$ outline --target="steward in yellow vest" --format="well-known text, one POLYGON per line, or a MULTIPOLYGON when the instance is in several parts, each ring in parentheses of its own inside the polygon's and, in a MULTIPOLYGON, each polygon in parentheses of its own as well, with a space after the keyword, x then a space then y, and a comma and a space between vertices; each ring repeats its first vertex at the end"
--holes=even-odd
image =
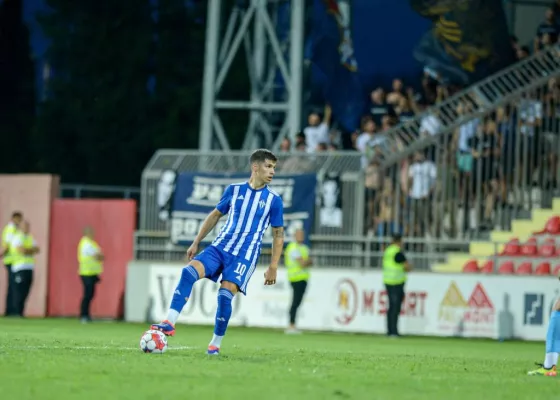
POLYGON ((284 254, 284 263, 287 269, 288 279, 293 289, 293 296, 289 316, 290 320, 289 327, 285 333, 298 333, 295 322, 298 309, 300 306, 307 287, 308 280, 310 275, 309 268, 312 264, 312 260, 309 256, 309 247, 304 243, 305 239, 305 233, 302 229, 298 229, 295 233, 295 241, 289 243, 286 248, 284 254))
POLYGON ((404 287, 407 277, 407 273, 412 269, 401 249, 402 245, 402 239, 400 235, 394 235, 392 243, 386 248, 383 257, 383 282, 386 288, 389 301, 389 307, 387 311, 387 335, 391 337, 396 337, 400 336, 398 332, 398 320, 401 310, 402 303, 405 295, 404 287))
POLYGON ((2 247, 0 254, 3 258, 4 263, 7 273, 8 280, 7 281, 7 286, 5 316, 9 316, 16 315, 14 293, 14 281, 13 283, 14 276, 11 269, 12 260, 11 249, 11 244, 14 234, 16 233, 23 218, 23 213, 15 211, 12 215, 11 220, 4 228, 2 232, 2 247))
POLYGON ((83 285, 84 290, 81 305, 80 316, 82 323, 91 322, 90 310, 90 306, 95 294, 95 286, 100 281, 99 277, 103 271, 103 267, 104 255, 99 245, 94 239, 94 230, 89 226, 84 229, 84 234, 79 243, 77 253, 79 265, 79 272, 83 285))
POLYGON ((15 315, 22 317, 24 314, 25 304, 29 294, 33 279, 33 273, 35 266, 35 256, 39 251, 36 241, 30 233, 30 224, 26 221, 20 222, 20 229, 14 233, 11 244, 11 250, 12 264, 11 268, 14 276, 14 305, 15 315))

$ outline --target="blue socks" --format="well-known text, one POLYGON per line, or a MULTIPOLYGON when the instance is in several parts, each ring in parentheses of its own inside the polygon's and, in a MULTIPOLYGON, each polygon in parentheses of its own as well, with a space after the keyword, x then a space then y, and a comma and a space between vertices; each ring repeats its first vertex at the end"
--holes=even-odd
POLYGON ((232 292, 224 288, 220 288, 218 292, 218 306, 216 314, 214 334, 217 336, 224 336, 232 313, 232 301, 234 296, 232 292))
POLYGON ((557 364, 560 351, 560 311, 555 310, 551 314, 547 332, 546 343, 546 352, 544 366, 546 368, 551 368, 552 366, 557 364))
POLYGON ((173 318, 175 313, 171 313, 172 310, 176 312, 178 317, 186 303, 188 298, 191 296, 192 288, 194 284, 199 278, 198 273, 195 268, 190 265, 184 268, 183 268, 180 280, 173 295, 170 308, 170 314, 173 314, 172 319, 175 319, 175 321, 169 320, 174 324, 177 318, 173 318))
POLYGON ((546 343, 546 353, 560 353, 560 311, 553 311, 551 315, 547 332, 546 343))

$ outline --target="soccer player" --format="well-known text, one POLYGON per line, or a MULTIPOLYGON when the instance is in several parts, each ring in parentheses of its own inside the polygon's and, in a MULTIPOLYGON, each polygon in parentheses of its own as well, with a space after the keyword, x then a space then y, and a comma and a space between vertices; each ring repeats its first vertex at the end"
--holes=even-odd
POLYGON ((167 318, 161 323, 151 325, 151 329, 158 330, 169 336, 175 335, 175 324, 191 293, 194 283, 202 278, 208 278, 216 283, 221 274, 221 286, 218 292, 218 304, 215 321, 214 335, 208 346, 207 354, 218 355, 232 312, 232 300, 238 292, 247 295, 247 286, 256 267, 260 253, 263 236, 269 225, 271 225, 273 239, 271 263, 264 275, 264 285, 272 285, 276 283, 278 265, 283 249, 284 236, 283 219, 283 205, 281 197, 267 186, 274 176, 277 159, 273 153, 262 148, 253 152, 250 158, 251 177, 248 181, 229 185, 224 191, 220 201, 204 221, 197 236, 187 251, 187 256, 190 262, 182 271, 180 280, 174 292, 167 318), (220 218, 225 214, 229 214, 226 222, 212 244, 196 255, 200 243, 215 226, 220 218))
POLYGON ((560 300, 557 300, 553 308, 550 318, 547 333, 546 342, 545 359, 543 364, 536 363, 540 368, 528 372, 528 375, 557 376, 557 371, 556 366, 558 361, 560 350, 560 300))

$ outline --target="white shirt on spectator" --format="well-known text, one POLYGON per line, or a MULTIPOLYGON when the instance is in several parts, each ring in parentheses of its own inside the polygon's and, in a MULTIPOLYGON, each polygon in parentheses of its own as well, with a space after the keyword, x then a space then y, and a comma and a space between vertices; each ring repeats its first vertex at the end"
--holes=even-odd
POLYGON ((437 170, 435 164, 430 161, 426 160, 420 163, 416 162, 409 167, 408 175, 412 180, 412 186, 409 194, 412 199, 422 199, 428 197, 437 177, 437 170))
POLYGON ((366 168, 368 164, 368 159, 367 154, 368 150, 380 145, 384 142, 384 138, 381 136, 364 132, 360 134, 356 140, 356 149, 363 154, 361 161, 362 168, 366 168))
MULTIPOLYGON (((17 262, 12 264, 11 269, 12 273, 18 272, 24 270, 32 270, 34 267, 34 265, 30 263, 18 264, 17 262)), ((24 235, 14 235, 11 241, 11 248, 15 250, 16 248, 21 247, 24 245, 24 241, 25 237, 24 235)), ((33 241, 33 246, 36 248, 37 244, 34 238, 33 241)))
POLYGON ((317 146, 321 143, 329 143, 329 127, 326 123, 322 123, 317 126, 307 126, 304 130, 305 138, 307 146, 307 152, 312 153, 316 152, 317 146))
POLYGON ((527 99, 520 101, 519 108, 519 115, 521 123, 520 129, 520 133, 529 136, 533 136, 535 132, 535 126, 529 125, 534 123, 538 120, 542 119, 542 103, 536 100, 527 99))
POLYGON ((441 128, 441 123, 438 118, 434 115, 432 114, 428 114, 428 115, 422 118, 420 128, 420 133, 423 134, 426 132, 431 135, 434 135, 438 133, 441 128))
POLYGON ((479 119, 473 119, 460 126, 459 128, 458 149, 462 152, 471 152, 471 147, 469 144, 469 139, 475 136, 479 123, 479 119))

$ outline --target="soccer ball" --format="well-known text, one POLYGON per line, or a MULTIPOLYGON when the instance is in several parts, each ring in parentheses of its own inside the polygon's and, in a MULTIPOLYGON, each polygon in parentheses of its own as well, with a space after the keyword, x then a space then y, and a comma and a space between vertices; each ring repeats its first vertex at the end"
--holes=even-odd
POLYGON ((151 353, 162 354, 166 351, 168 346, 167 339, 165 334, 157 330, 149 330, 144 332, 140 340, 140 348, 143 352, 147 353, 151 353))

